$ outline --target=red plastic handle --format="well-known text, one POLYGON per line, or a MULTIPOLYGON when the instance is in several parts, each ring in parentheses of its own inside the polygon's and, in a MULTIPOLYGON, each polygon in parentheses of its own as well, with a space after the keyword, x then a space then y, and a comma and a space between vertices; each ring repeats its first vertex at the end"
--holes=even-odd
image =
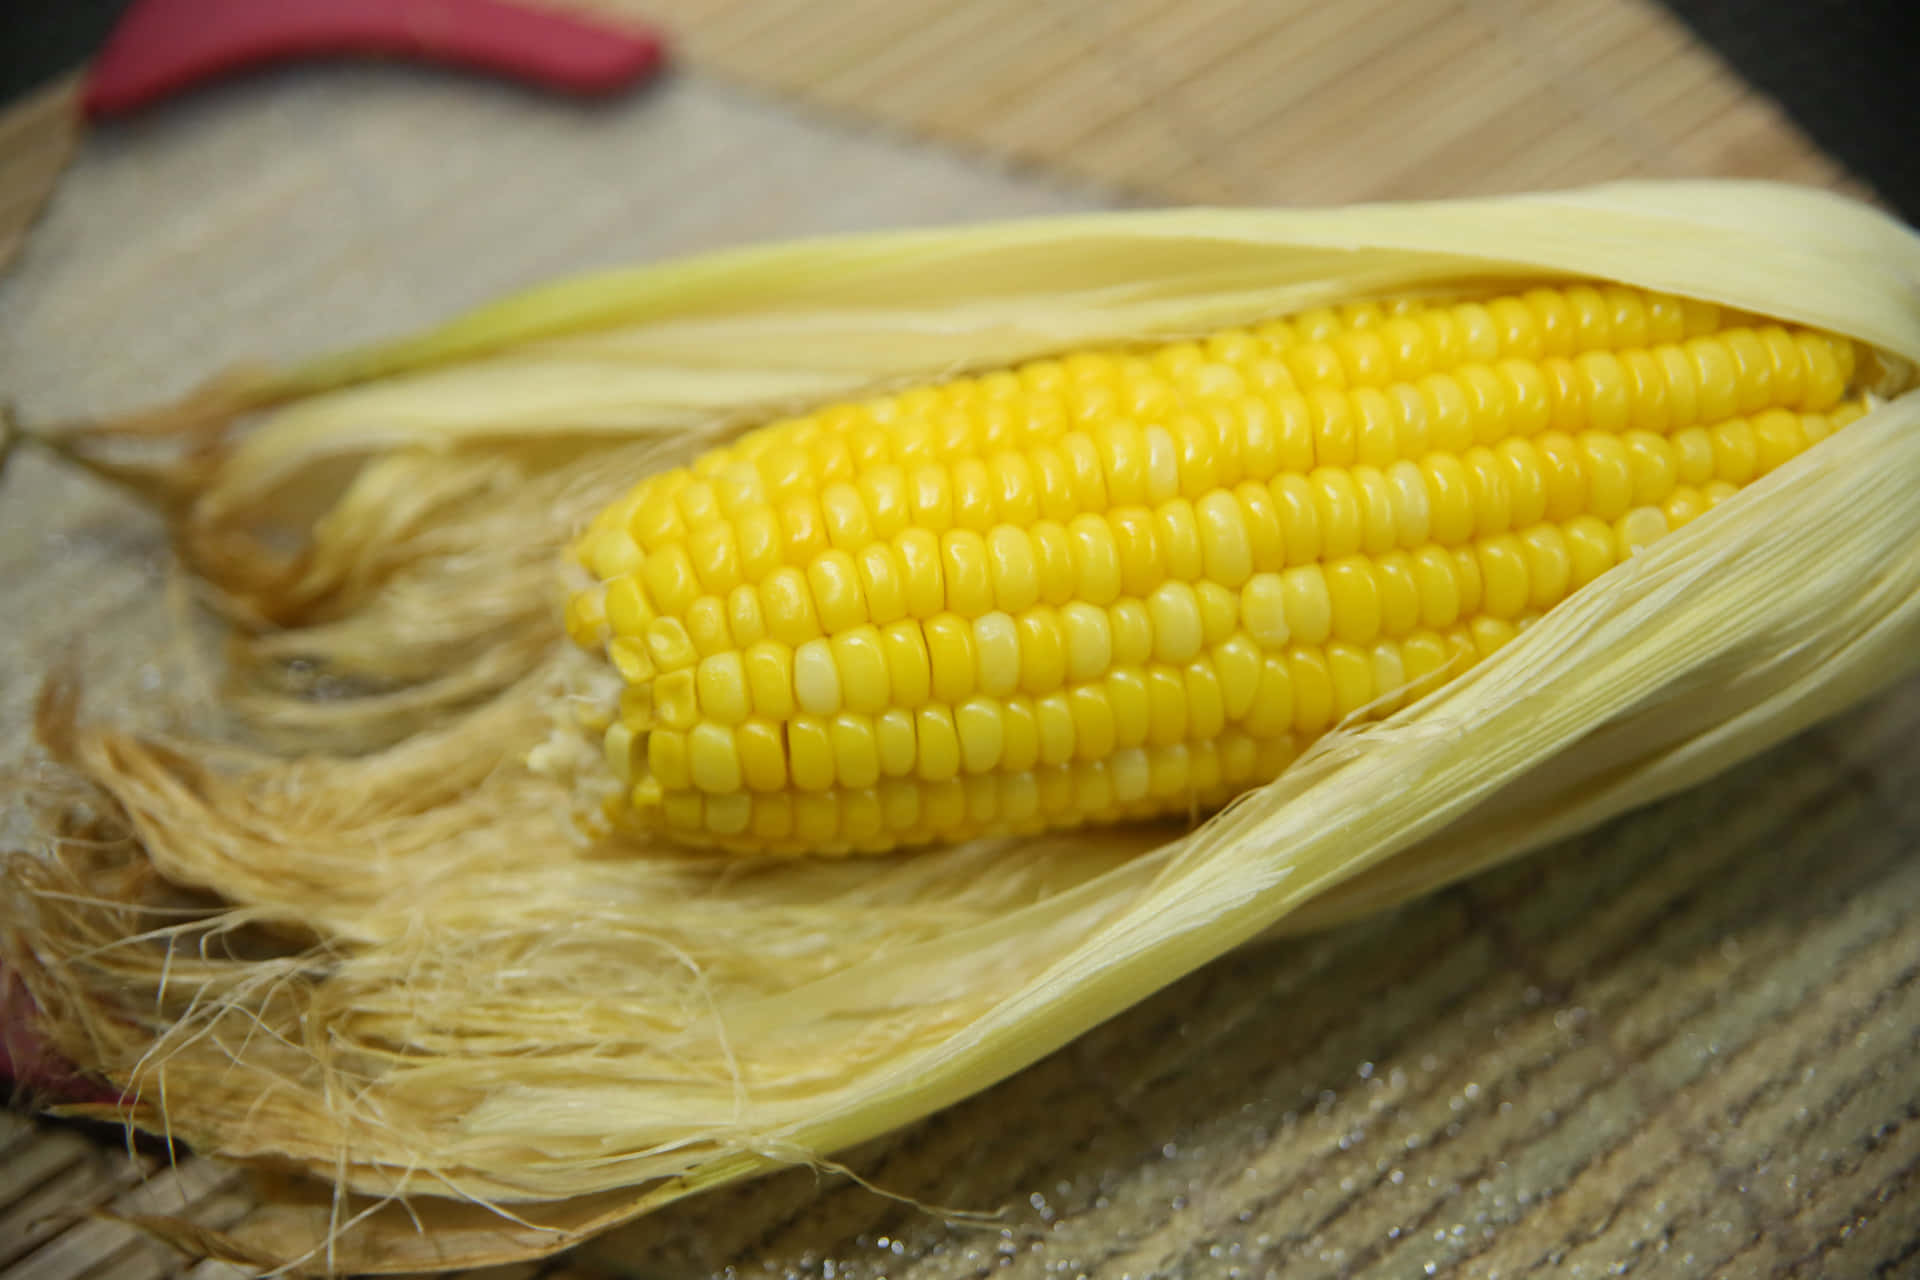
POLYGON ((91 68, 83 96, 83 110, 94 119, 129 113, 194 85, 247 68, 310 57, 368 55, 435 61, 493 73, 573 94, 605 95, 640 80, 661 66, 665 50, 658 32, 633 26, 594 22, 546 7, 526 7, 501 0, 135 0, 91 68))

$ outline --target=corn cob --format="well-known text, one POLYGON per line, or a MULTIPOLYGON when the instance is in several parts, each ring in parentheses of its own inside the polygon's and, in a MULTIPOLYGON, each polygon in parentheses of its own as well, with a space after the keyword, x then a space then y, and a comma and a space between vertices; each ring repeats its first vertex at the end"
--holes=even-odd
POLYGON ((1205 810, 1275 776, 1315 738, 1349 717, 1379 716, 1496 650, 1567 595, 1861 414, 1852 342, 1626 287, 1577 285, 1474 300, 1405 298, 1351 304, 1154 347, 1081 352, 781 420, 638 486, 600 513, 572 548, 584 580, 566 604, 568 634, 619 673, 618 693, 585 719, 604 747, 591 820, 749 853, 843 853, 1205 810))

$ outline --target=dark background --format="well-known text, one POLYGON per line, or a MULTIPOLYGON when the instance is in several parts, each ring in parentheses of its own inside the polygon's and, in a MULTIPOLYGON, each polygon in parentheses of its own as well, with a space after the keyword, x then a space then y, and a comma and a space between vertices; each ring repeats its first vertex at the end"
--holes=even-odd
MULTIPOLYGON (((1753 84, 1774 98, 1823 149, 1837 158, 1911 222, 1920 223, 1920 81, 1911 56, 1920 43, 1920 0, 1665 0, 1668 8, 1753 84)), ((84 61, 101 42, 130 0, 0 0, 0 102, 16 97, 84 61)))

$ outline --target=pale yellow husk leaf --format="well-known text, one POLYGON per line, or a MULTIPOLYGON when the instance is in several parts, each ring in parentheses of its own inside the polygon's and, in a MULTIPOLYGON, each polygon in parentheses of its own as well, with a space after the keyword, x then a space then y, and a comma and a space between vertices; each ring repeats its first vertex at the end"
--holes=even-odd
POLYGON ((414 1212, 296 1193, 234 1234, 183 1239, 256 1260, 361 1269, 465 1265, 548 1250, 633 1213, 782 1162, 820 1158, 982 1089, 1211 958, 1276 927, 1309 927, 1390 905, 1695 782, 1900 677, 1920 650, 1920 357, 1920 237, 1865 207, 1819 193, 1760 184, 1676 183, 1501 200, 1318 211, 1176 211, 865 237, 739 252, 565 283, 491 307, 421 337, 230 385, 215 406, 167 417, 200 438, 209 412, 271 411, 195 472, 178 516, 182 548, 237 628, 231 745, 138 737, 48 714, 55 745, 125 816, 132 838, 30 849, 8 861, 4 956, 28 981, 63 1052, 139 1094, 139 1117, 227 1157, 292 1163, 357 1194, 414 1196, 414 1212), (784 409, 1083 345, 1179 335, 1362 295, 1592 277, 1682 294, 1846 334, 1872 346, 1881 402, 1865 417, 1577 594, 1484 664, 1384 721, 1331 735, 1282 778, 1200 826, 1085 833, 851 862, 727 863, 662 848, 579 847, 561 793, 522 764, 546 730, 560 663, 558 551, 596 508, 636 478, 784 409), (218 894, 220 907, 180 898, 167 884, 218 894))

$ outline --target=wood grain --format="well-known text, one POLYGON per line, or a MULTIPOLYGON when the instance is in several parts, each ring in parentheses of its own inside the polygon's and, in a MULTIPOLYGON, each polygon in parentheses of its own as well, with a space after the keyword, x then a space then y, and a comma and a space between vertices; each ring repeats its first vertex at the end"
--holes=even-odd
MULTIPOLYGON (((961 1226, 841 1180, 797 1171, 685 1204, 595 1242, 557 1265, 579 1276, 1366 1276, 1583 1274, 1864 1276, 1920 1273, 1919 862, 1920 687, 1909 686, 1694 792, 1381 920, 1236 955, 1186 979, 997 1088, 849 1157, 861 1176, 897 1196, 1004 1215, 993 1227, 961 1226)), ((307 68, 218 88, 91 137, 0 292, 0 391, 31 422, 152 402, 237 359, 288 356, 406 329, 507 288, 567 271, 783 235, 1159 201, 1310 201, 1474 192, 1639 174, 1746 173, 1837 183, 1842 176, 1659 12, 1629 0, 1413 0, 1403 3, 936 0, 664 0, 645 9, 678 38, 686 70, 623 103, 582 107, 453 76, 387 67, 307 68)), ((14 761, 38 678, 83 633, 95 707, 133 706, 206 669, 165 604, 165 553, 153 524, 110 491, 24 454, 0 488, 0 720, 14 761)), ((175 1168, 92 1135, 7 1117, 0 1125, 0 1279, 235 1274, 171 1256, 97 1213, 162 1193, 219 1225, 248 1212, 245 1180, 189 1159, 175 1168)))

